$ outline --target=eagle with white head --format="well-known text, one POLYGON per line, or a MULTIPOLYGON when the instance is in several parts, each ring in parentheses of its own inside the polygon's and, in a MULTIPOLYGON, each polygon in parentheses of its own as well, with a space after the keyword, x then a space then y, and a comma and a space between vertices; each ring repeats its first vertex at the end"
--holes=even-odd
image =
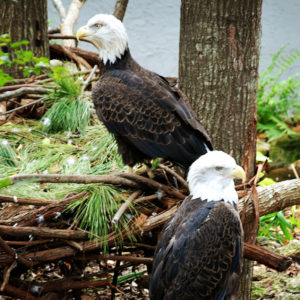
POLYGON ((132 58, 128 46, 128 37, 123 23, 112 15, 98 14, 90 19, 87 24, 77 31, 77 38, 84 37, 92 41, 99 51, 100 63, 100 79, 94 86, 92 96, 98 117, 115 137, 118 144, 118 151, 122 156, 123 162, 131 167, 139 162, 159 157, 169 160, 187 170, 192 163, 201 155, 213 149, 211 143, 205 130, 187 103, 187 98, 179 89, 171 85, 164 77, 143 68, 132 58))
POLYGON ((212 151, 202 156, 191 165, 188 175, 190 194, 183 202, 175 215, 163 230, 154 255, 153 268, 150 285, 150 300, 174 299, 172 300, 197 299, 237 299, 243 249, 243 231, 237 207, 238 197, 234 187, 234 178, 245 179, 245 172, 235 161, 232 157, 222 151, 212 151))

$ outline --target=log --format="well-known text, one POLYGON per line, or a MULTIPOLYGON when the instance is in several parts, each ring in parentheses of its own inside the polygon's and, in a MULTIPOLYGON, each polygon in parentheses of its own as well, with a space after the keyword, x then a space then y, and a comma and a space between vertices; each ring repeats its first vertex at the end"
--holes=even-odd
POLYGON ((256 245, 248 243, 244 243, 244 257, 248 259, 257 261, 258 262, 276 270, 280 272, 284 271, 291 265, 292 261, 291 257, 286 257, 281 255, 274 252, 272 252, 258 245, 256 245))

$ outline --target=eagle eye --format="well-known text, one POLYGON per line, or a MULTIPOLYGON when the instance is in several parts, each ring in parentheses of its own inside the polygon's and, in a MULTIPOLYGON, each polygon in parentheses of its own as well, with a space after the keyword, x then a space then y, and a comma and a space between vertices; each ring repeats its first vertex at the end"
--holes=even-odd
POLYGON ((98 29, 99 29, 102 25, 98 23, 97 23, 93 26, 98 29))
POLYGON ((216 169, 214 170, 220 171, 224 169, 224 167, 218 166, 214 168, 216 169))

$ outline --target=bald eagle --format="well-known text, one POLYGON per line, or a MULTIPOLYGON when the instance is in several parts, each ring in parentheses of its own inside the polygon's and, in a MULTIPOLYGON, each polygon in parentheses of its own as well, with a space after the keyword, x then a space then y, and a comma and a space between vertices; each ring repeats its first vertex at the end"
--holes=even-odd
POLYGON ((159 157, 169 160, 186 169, 201 155, 212 149, 210 139, 204 128, 197 120, 195 115, 187 103, 186 96, 177 88, 171 85, 164 77, 143 68, 132 58, 128 46, 128 39, 124 24, 112 15, 98 14, 89 20, 87 24, 77 31, 77 37, 85 37, 92 41, 98 48, 101 62, 100 69, 100 78, 93 88, 92 96, 98 117, 115 137, 118 145, 118 150, 122 157, 124 164, 132 166, 145 160, 159 157))
POLYGON ((243 231, 237 208, 238 197, 234 187, 233 178, 245 178, 245 171, 237 165, 232 157, 221 151, 211 151, 197 159, 190 167, 188 175, 190 194, 183 202, 175 215, 163 230, 155 252, 150 287, 150 300, 171 299, 177 300, 182 299, 236 299, 238 290, 241 267, 243 231))

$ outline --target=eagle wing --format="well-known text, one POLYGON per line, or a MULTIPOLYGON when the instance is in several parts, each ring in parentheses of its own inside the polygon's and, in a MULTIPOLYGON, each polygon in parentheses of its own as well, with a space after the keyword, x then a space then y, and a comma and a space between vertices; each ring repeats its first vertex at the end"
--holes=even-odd
POLYGON ((242 230, 240 220, 238 214, 230 205, 223 202, 208 202, 200 203, 199 199, 191 200, 190 196, 182 204, 175 216, 167 226, 163 232, 154 257, 153 272, 150 287, 150 299, 223 299, 228 292, 228 285, 233 283, 231 277, 240 273, 240 260, 242 256, 242 230))
MULTIPOLYGON (((194 114, 183 100, 179 90, 168 85, 161 79, 149 72, 147 74, 141 73, 137 74, 131 71, 121 70, 113 70, 104 74, 97 83, 93 91, 93 98, 97 114, 106 126, 116 137, 118 142, 122 142, 129 145, 131 150, 136 150, 146 158, 151 158, 160 157, 169 159, 178 164, 186 168, 201 154, 207 153, 207 148, 212 149, 211 144, 203 126, 197 121, 194 114)), ((128 149, 119 147, 121 154, 126 157, 128 149)), ((131 165, 130 157, 123 163, 131 165)))

